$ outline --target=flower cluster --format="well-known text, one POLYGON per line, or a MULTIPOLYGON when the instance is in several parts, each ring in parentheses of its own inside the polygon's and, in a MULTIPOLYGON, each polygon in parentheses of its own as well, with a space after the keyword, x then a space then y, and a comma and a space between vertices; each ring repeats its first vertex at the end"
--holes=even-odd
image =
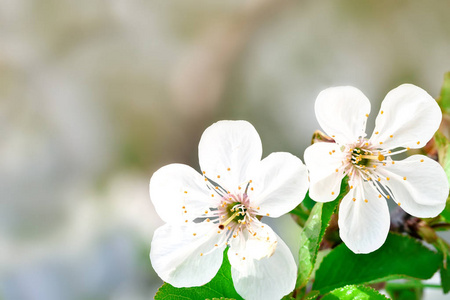
POLYGON ((150 181, 150 196, 157 212, 166 224, 156 230, 152 242, 150 256, 153 267, 162 279, 176 287, 188 287, 204 285, 214 277, 222 264, 223 253, 226 248, 235 290, 246 299, 280 299, 295 288, 297 268, 290 250, 280 238, 261 218, 266 217, 276 218, 294 209, 303 199, 308 189, 310 197, 317 202, 335 201, 339 193, 342 180, 348 180, 350 190, 340 203, 338 221, 341 239, 354 253, 369 253, 379 248, 386 239, 390 224, 387 200, 393 200, 409 214, 419 217, 434 217, 443 210, 448 195, 449 187, 445 172, 437 162, 423 155, 414 155, 396 162, 392 157, 403 152, 424 146, 438 129, 442 116, 436 101, 423 90, 407 83, 388 93, 382 104, 372 136, 366 139, 365 129, 370 110, 370 102, 361 91, 352 87, 338 87, 326 89, 319 94, 315 106, 317 121, 333 142, 316 143, 307 148, 304 155, 306 167, 299 158, 285 152, 273 153, 263 159, 261 140, 254 127, 246 121, 220 121, 207 128, 201 138, 198 151, 201 173, 184 164, 169 164, 155 172, 150 181))

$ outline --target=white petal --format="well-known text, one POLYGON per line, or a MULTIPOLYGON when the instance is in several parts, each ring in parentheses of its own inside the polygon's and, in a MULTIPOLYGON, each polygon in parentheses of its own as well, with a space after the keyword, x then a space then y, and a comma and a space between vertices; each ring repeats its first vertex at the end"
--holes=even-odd
POLYGON ((308 189, 309 184, 308 179, 308 172, 306 167, 299 158, 291 154, 283 152, 271 154, 260 162, 252 171, 249 176, 252 181, 247 190, 252 206, 256 207, 260 207, 259 213, 265 216, 268 212, 271 217, 278 217, 294 209, 303 199, 308 189))
POLYGON ((348 248, 355 253, 370 253, 382 246, 386 239, 389 231, 390 223, 389 209, 385 198, 379 198, 379 193, 367 182, 356 186, 345 196, 340 205, 338 222, 340 230, 340 236, 348 248))
POLYGON ((384 177, 388 177, 391 179, 385 183, 391 191, 393 200, 403 208, 408 213, 417 217, 435 217, 444 209, 449 190, 449 186, 446 175, 442 167, 435 161, 423 155, 413 155, 402 161, 395 161, 395 164, 389 164, 381 169, 380 172, 384 177))
POLYGON ((199 145, 199 160, 201 169, 205 172, 205 176, 222 185, 223 188, 234 191, 247 180, 247 171, 261 160, 262 152, 262 146, 260 138, 256 130, 249 122, 243 121, 219 121, 206 129, 201 138, 199 145))
POLYGON ((207 188, 203 177, 197 172, 189 166, 182 164, 171 164, 161 168, 154 173, 150 181, 150 197, 158 214, 165 222, 176 223, 185 222, 186 220, 190 221, 198 217, 213 204, 215 199, 211 199, 211 193, 207 188))
POLYGON ((207 222, 188 226, 179 226, 168 224, 163 225, 156 230, 152 240, 150 256, 153 268, 161 279, 176 287, 187 287, 204 285, 210 281, 215 275, 221 266, 223 257, 223 251, 225 247, 225 243, 219 243, 222 236, 217 233, 217 226, 207 222))
POLYGON ((277 241, 277 236, 268 225, 256 220, 252 222, 250 226, 240 232, 236 238, 232 238, 230 242, 230 248, 228 254, 230 258, 230 262, 235 268, 242 269, 238 266, 246 265, 245 260, 250 260, 254 259, 259 260, 265 257, 272 256, 277 247, 278 239, 277 241))
POLYGON ((370 103, 366 96, 358 89, 350 86, 343 86, 324 89, 318 96, 315 103, 315 111, 317 119, 320 125, 325 132, 336 140, 340 144, 347 144, 355 142, 360 137, 364 137, 367 117, 370 112, 370 103))
POLYGON ((276 249, 272 256, 263 258, 259 260, 250 258, 243 260, 241 257, 239 263, 236 263, 236 256, 234 252, 230 251, 228 253, 231 265, 231 271, 233 282, 237 292, 244 298, 248 300, 259 299, 280 299, 285 295, 289 293, 295 288, 296 276, 296 265, 293 257, 289 249, 283 241, 276 235, 278 241, 276 249))
POLYGON ((335 143, 330 143, 323 142, 319 143, 316 143, 310 146, 305 150, 304 157, 305 163, 309 170, 310 184, 309 196, 314 200, 320 202, 328 202, 334 200, 339 195, 341 182, 344 176, 342 169, 342 164, 344 157, 339 146, 335 143))
POLYGON ((380 111, 376 119, 376 125, 371 140, 375 144, 383 143, 383 147, 392 149, 398 147, 422 148, 430 140, 439 127, 442 117, 441 111, 437 103, 427 92, 420 88, 411 84, 403 84, 388 93, 382 103, 380 111))

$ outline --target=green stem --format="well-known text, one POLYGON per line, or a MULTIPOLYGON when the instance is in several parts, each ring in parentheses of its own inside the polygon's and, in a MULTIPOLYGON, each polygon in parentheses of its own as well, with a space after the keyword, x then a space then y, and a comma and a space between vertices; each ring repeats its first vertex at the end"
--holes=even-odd
POLYGON ((437 288, 441 289, 442 287, 441 285, 437 284, 426 284, 419 282, 411 282, 399 283, 395 283, 391 282, 386 284, 386 288, 401 289, 418 288, 437 288))

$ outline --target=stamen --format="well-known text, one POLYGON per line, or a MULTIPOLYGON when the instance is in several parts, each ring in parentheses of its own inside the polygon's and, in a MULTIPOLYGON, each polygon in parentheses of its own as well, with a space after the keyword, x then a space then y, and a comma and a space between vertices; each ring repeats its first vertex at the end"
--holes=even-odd
MULTIPOLYGON (((225 226, 226 226, 238 215, 242 213, 241 211, 236 211, 233 215, 229 217, 226 221, 219 225, 219 228, 223 230, 225 226)), ((222 217, 224 217, 223 215, 222 217)))

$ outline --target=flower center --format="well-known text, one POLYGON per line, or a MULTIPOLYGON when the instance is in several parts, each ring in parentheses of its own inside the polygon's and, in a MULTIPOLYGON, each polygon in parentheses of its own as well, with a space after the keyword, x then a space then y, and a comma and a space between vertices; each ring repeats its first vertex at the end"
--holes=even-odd
POLYGON ((358 147, 355 147, 351 152, 351 160, 353 164, 362 167, 366 167, 370 165, 372 161, 380 162, 384 160, 385 160, 385 156, 380 153, 381 154, 375 155, 373 153, 373 149, 366 149, 358 147))
POLYGON ((237 195, 229 194, 223 196, 221 204, 218 210, 219 214, 219 229, 223 230, 227 227, 228 230, 235 229, 239 229, 241 226, 241 224, 246 224, 251 221, 254 216, 253 210, 249 206, 249 199, 246 193, 237 195))

